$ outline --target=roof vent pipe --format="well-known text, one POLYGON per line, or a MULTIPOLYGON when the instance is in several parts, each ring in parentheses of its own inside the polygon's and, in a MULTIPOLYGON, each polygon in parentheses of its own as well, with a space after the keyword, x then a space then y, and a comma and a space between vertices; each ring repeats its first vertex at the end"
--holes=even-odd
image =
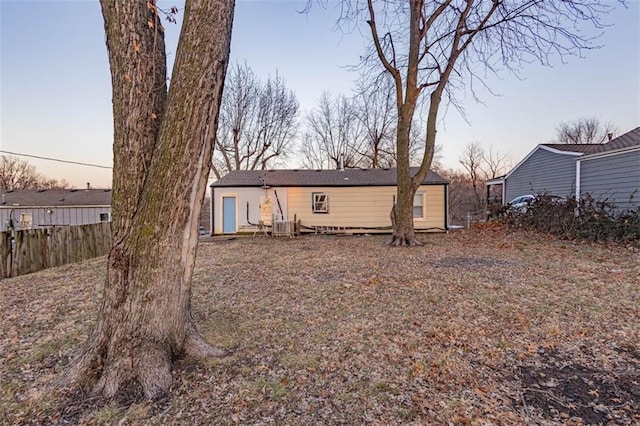
POLYGON ((85 189, 90 190, 91 189, 90 182, 87 182, 87 188, 85 189))
POLYGON ((342 153, 339 155, 340 171, 344 171, 344 153, 342 153))
POLYGON ((614 135, 613 132, 611 132, 607 133, 608 142, 609 141, 611 141, 612 140, 614 135))

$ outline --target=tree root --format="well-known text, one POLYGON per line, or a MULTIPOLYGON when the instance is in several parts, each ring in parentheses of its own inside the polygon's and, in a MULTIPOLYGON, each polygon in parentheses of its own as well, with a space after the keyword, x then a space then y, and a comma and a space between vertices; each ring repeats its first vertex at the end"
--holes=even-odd
POLYGON ((392 239, 390 240, 389 245, 393 247, 407 247, 424 246, 424 243, 419 240, 413 236, 411 237, 399 235, 393 235, 392 239))
POLYGON ((219 348, 215 347, 208 343, 198 330, 193 325, 187 333, 184 344, 183 350, 186 355, 198 360, 202 360, 213 357, 221 357, 226 355, 225 351, 219 348))

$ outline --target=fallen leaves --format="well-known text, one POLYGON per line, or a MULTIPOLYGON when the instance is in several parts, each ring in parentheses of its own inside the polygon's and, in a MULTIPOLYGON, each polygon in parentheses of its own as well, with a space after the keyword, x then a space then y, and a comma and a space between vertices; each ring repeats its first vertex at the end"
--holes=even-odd
POLYGON ((619 424, 639 423, 638 392, 640 321, 639 267, 637 254, 623 248, 565 242, 493 227, 445 234, 424 235, 425 246, 402 251, 385 246, 386 237, 303 237, 294 239, 238 238, 230 242, 204 238, 199 246, 193 289, 194 317, 206 337, 231 355, 201 364, 177 363, 170 400, 126 406, 99 406, 80 401, 65 401, 46 391, 79 349, 94 319, 106 260, 99 259, 0 282, 0 350, 0 423, 92 423, 161 424, 175 422, 198 424, 495 424, 587 422, 591 417, 619 424), (573 371, 585 385, 584 393, 567 373, 573 371), (556 403, 555 412, 543 408, 556 403))

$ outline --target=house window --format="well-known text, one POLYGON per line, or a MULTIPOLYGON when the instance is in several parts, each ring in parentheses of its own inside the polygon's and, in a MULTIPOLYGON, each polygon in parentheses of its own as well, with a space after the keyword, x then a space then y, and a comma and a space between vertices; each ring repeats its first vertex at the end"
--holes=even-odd
POLYGON ((33 223, 32 213, 21 213, 20 218, 20 226, 23 228, 31 227, 33 223))
POLYGON ((99 216, 100 222, 108 222, 110 220, 109 217, 109 213, 100 213, 99 216))
POLYGON ((324 193, 312 193, 312 209, 313 213, 329 213, 328 202, 328 194, 324 193))
POLYGON ((424 218, 424 192, 418 192, 414 195, 413 208, 413 218, 417 218, 421 219, 424 218))

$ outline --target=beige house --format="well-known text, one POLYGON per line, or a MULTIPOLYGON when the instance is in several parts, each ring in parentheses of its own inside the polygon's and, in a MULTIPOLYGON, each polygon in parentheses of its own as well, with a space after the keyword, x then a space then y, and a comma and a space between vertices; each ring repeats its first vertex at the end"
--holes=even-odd
MULTIPOLYGON (((347 169, 343 170, 282 170, 232 171, 211 185, 211 235, 259 231, 263 226, 267 230, 276 230, 280 223, 300 221, 302 232, 315 232, 336 231, 354 233, 391 232, 390 212, 396 198, 396 169, 347 169)), ((430 171, 417 192, 414 201, 414 225, 417 231, 428 232, 447 231, 447 180, 430 171)))

